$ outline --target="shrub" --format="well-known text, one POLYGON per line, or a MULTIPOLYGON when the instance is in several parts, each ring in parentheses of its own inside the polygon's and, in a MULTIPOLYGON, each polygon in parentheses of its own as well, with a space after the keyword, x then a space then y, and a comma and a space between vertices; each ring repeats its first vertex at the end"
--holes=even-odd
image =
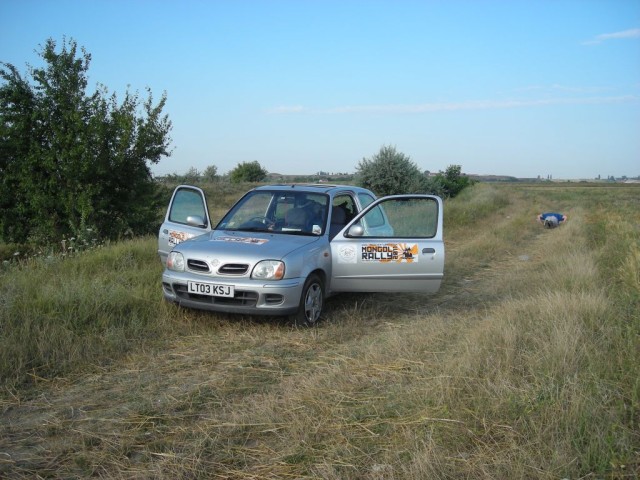
POLYGON ((232 183, 249 182, 259 182, 264 180, 268 173, 268 171, 262 167, 258 161, 254 161, 252 162, 243 162, 238 164, 230 173, 230 179, 232 183))
POLYGON ((102 86, 93 93, 87 93, 88 72, 91 56, 72 41, 65 41, 60 50, 50 38, 40 52, 44 67, 28 67, 29 78, 23 77, 13 65, 0 62, 0 126, 2 141, 0 159, 0 240, 7 242, 57 243, 64 237, 77 237, 89 229, 103 237, 115 239, 124 235, 150 233, 157 228, 158 195, 148 164, 157 163, 161 157, 171 155, 169 150, 171 123, 162 113, 166 100, 164 94, 156 105, 149 90, 147 100, 141 100, 138 94, 126 92, 121 103, 102 86))
POLYGON ((372 191, 378 195, 382 196, 405 193, 415 193, 424 191, 425 183, 423 174, 409 156, 397 151, 394 146, 382 146, 379 152, 368 159, 364 157, 359 163, 356 170, 359 185, 372 191))

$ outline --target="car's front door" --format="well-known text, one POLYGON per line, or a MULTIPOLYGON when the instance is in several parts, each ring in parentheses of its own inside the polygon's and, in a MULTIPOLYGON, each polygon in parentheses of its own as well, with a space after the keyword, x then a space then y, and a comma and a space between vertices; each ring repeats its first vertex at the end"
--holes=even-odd
POLYGON ((164 221, 160 228, 158 240, 158 253, 163 264, 164 264, 169 253, 174 246, 193 237, 198 236, 211 230, 211 224, 204 192, 199 188, 187 185, 179 185, 174 191, 166 213, 164 221))
POLYGON ((443 202, 439 197, 428 195, 402 195, 385 197, 374 202, 350 222, 331 242, 332 263, 331 292, 435 292, 439 289, 444 273, 443 210, 443 202))

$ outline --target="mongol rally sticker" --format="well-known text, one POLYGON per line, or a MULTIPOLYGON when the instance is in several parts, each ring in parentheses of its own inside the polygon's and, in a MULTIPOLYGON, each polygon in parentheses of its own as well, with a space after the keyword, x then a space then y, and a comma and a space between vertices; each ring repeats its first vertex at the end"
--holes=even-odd
POLYGON ((193 237, 194 235, 190 233, 184 232, 179 231, 169 230, 168 235, 169 233, 168 246, 173 247, 193 237))
POLYGON ((404 243, 387 243, 383 244, 365 244, 361 245, 361 255, 360 257, 362 262, 374 262, 387 263, 391 262, 402 263, 413 263, 418 262, 419 257, 418 253, 419 249, 417 244, 412 245, 404 243))

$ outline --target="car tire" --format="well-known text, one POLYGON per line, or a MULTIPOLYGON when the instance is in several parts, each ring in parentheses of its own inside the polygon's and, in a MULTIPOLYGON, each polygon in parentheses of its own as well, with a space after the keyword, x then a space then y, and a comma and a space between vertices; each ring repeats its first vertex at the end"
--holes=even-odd
POLYGON ((321 317, 324 304, 324 285, 322 279, 316 274, 311 274, 306 280, 302 292, 298 311, 292 316, 292 320, 298 325, 311 326, 315 324, 321 317))

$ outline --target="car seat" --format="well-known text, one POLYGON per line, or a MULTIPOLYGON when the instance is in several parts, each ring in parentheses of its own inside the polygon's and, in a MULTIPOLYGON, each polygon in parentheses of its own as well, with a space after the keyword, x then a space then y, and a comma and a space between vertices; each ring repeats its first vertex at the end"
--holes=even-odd
POLYGON ((329 240, 333 239, 338 232, 346 225, 347 221, 347 216, 345 211, 343 207, 339 206, 332 207, 331 220, 329 234, 329 240))
POLYGON ((308 229, 308 221, 307 212, 302 208, 295 207, 288 210, 285 215, 285 228, 296 229, 307 231, 308 229))

